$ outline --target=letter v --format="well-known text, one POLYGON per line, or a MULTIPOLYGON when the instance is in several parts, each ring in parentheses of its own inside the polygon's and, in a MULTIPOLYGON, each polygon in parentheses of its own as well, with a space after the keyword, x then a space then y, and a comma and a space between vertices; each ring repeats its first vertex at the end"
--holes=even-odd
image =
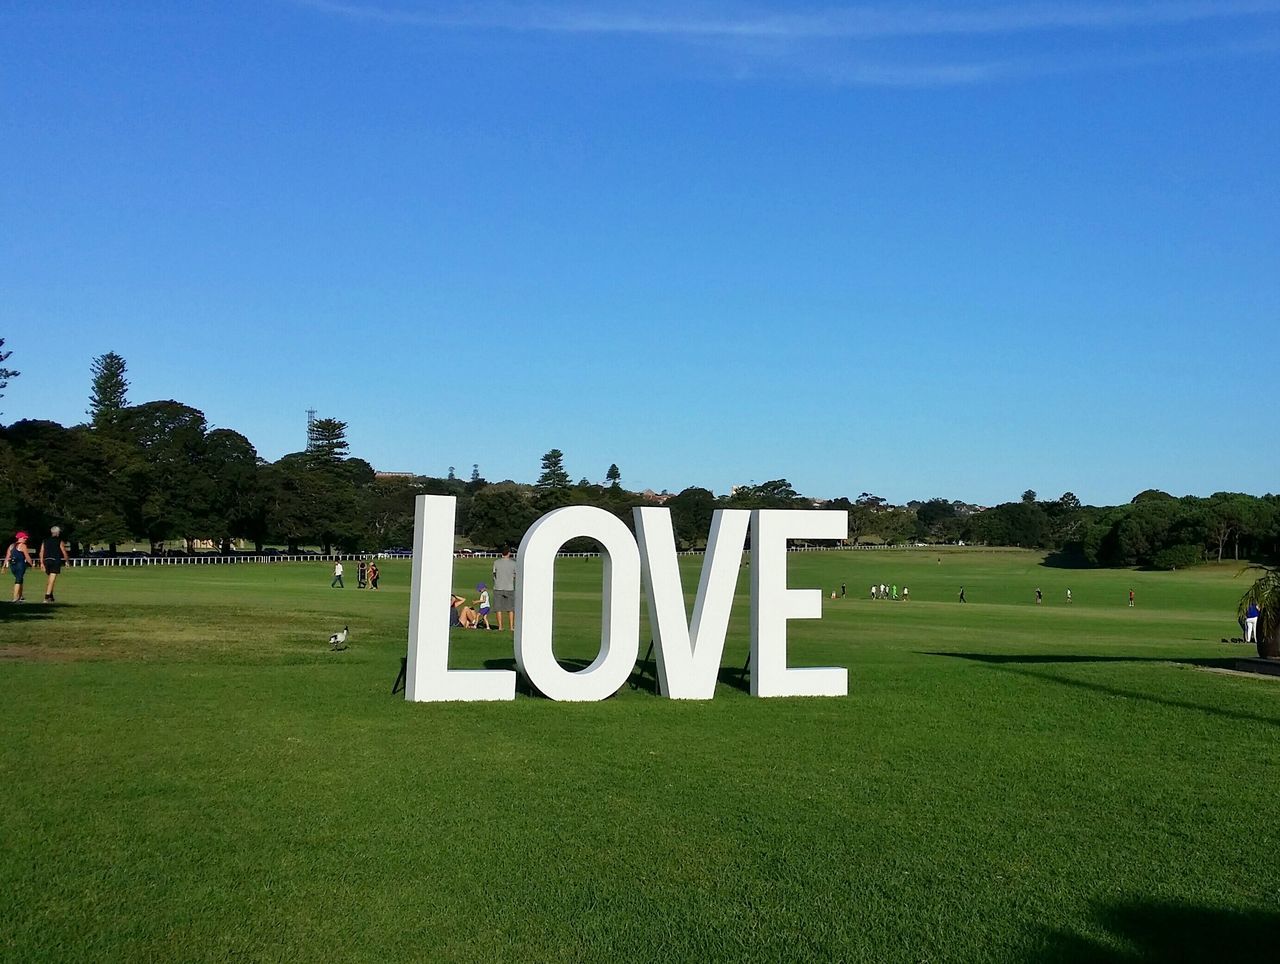
POLYGON ((709 699, 713 698, 751 513, 746 510, 717 510, 713 516, 691 624, 686 621, 683 591, 669 509, 649 507, 633 509, 656 654, 660 693, 672 699, 709 699))

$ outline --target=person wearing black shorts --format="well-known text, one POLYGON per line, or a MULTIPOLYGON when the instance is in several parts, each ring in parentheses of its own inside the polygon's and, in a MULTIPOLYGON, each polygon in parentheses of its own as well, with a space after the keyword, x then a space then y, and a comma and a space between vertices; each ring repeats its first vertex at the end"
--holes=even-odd
POLYGON ((61 539, 61 531, 59 526, 53 526, 50 530, 50 537, 43 540, 40 547, 39 556, 39 563, 46 573, 46 588, 43 602, 50 603, 54 602, 54 588, 57 577, 61 573, 64 563, 69 562, 69 554, 65 544, 61 539))

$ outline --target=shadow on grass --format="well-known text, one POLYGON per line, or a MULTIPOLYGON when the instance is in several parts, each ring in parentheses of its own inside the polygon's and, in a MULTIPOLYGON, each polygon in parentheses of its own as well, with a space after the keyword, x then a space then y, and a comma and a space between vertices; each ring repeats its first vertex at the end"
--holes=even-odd
POLYGON ((750 671, 740 667, 721 667, 718 674, 718 682, 733 689, 750 694, 750 671))
POLYGON ((1024 655, 933 652, 926 652, 921 655, 950 657, 985 663, 1007 672, 1090 692, 1142 701, 1171 708, 1191 710, 1243 722, 1254 722, 1280 727, 1280 718, 1265 716, 1182 700, 1171 699, 1088 681, 1027 669, 1017 668, 1017 664, 1038 665, 1055 664, 1106 663, 1171 663, 1212 668, 1233 668, 1235 659, 1136 657, 1030 654, 1024 655))
MULTIPOLYGON (((484 660, 484 668, 492 670, 508 670, 516 673, 516 691, 518 695, 524 695, 540 699, 548 698, 541 691, 537 689, 519 669, 514 658, 496 658, 484 660)), ((565 672, 576 673, 589 667, 593 661, 577 658, 557 658, 557 663, 565 672)), ((650 693, 654 691, 655 681, 649 680, 650 693)), ((612 699, 618 693, 614 693, 608 698, 612 699)), ((636 680, 633 673, 632 681, 636 680)))
MULTIPOLYGON (((630 689, 642 691, 657 696, 658 692, 657 663, 652 659, 640 659, 626 682, 630 689)), ((539 698, 547 698, 532 685, 524 674, 519 671, 514 658, 492 658, 484 661, 484 668, 492 670, 509 670, 517 673, 516 690, 518 694, 539 698)), ((749 694, 749 673, 744 674, 742 667, 721 667, 717 678, 719 683, 749 694)), ((578 658, 556 658, 560 667, 568 672, 579 672, 591 665, 590 661, 578 658)))
POLYGON ((1130 949, 1120 950, 1094 940, 1054 930, 1047 931, 1026 954, 1025 961, 1098 962, 1105 964, 1145 964, 1159 962, 1238 962, 1248 964, 1276 961, 1280 935, 1280 913, 1260 910, 1244 911, 1139 901, 1105 907, 1097 913, 1097 920, 1117 941, 1130 949))
POLYGON ((920 653, 931 656, 945 656, 993 664, 1121 663, 1173 663, 1222 668, 1232 668, 1236 658, 1183 658, 1070 654, 992 654, 936 651, 920 653))
POLYGON ((1080 570, 1094 568, 1084 556, 1082 552, 1067 550, 1059 550, 1048 553, 1039 564, 1043 568, 1080 570))
POLYGON ((51 617, 61 604, 46 605, 39 603, 29 603, 17 604, 7 601, 0 601, 0 622, 21 622, 38 620, 51 617))

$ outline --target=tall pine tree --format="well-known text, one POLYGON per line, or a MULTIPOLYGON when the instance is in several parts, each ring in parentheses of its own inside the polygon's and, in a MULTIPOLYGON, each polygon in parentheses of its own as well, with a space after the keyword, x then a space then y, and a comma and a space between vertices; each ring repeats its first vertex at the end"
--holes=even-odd
POLYGON ((308 431, 307 454, 313 462, 323 464, 335 464, 347 458, 349 451, 349 444, 346 437, 347 423, 334 418, 320 418, 311 422, 308 431))
POLYGON ((92 381, 88 413, 94 428, 101 429, 115 425, 119 420, 120 414, 127 405, 127 390, 129 383, 125 376, 127 368, 125 359, 114 351, 93 358, 91 365, 92 381))
POLYGON ((563 464, 564 454, 558 449, 552 449, 542 457, 542 473, 536 483, 536 487, 543 489, 568 489, 572 482, 563 464))
POLYGON ((3 391, 7 386, 9 379, 16 377, 20 374, 18 371, 8 369, 3 367, 3 363, 10 357, 11 352, 3 351, 4 338, 0 337, 0 397, 3 397, 3 391))

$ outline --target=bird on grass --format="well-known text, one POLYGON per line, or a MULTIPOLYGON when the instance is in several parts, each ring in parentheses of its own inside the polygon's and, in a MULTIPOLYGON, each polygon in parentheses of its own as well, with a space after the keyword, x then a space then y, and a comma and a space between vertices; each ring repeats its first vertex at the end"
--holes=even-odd
POLYGON ((330 647, 332 651, 339 651, 347 648, 347 641, 349 633, 349 627, 345 626, 339 633, 332 634, 329 638, 330 647))

